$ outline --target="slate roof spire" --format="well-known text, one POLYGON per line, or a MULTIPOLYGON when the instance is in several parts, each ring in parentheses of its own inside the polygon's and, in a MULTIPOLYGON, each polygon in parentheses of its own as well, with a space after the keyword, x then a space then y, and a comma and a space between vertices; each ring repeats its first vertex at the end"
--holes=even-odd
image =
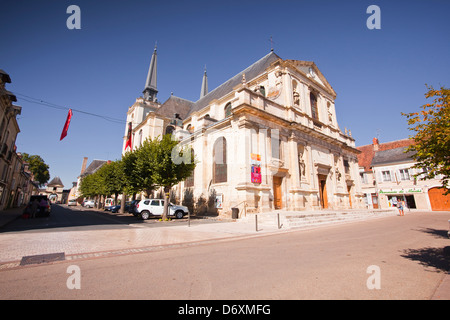
POLYGON ((156 101, 156 96, 158 91, 157 88, 157 47, 155 43, 154 53, 153 51, 146 82, 144 92, 143 90, 144 98, 145 100, 156 101))
POLYGON ((206 68, 206 64, 205 66, 204 73, 202 81, 201 93, 200 94, 200 99, 207 95, 208 93, 208 82, 206 68))
POLYGON ((50 182, 50 183, 47 184, 48 187, 64 187, 64 186, 59 176, 57 176, 53 178, 50 182))

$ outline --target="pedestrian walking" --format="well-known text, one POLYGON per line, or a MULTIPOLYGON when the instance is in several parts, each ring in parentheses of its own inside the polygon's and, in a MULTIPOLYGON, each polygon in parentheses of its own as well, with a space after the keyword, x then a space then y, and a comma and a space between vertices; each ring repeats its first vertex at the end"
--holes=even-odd
POLYGON ((48 203, 43 197, 39 203, 39 206, 41 215, 43 215, 45 212, 46 207, 48 206, 48 203))
POLYGON ((397 205, 399 212, 400 216, 404 216, 404 210, 403 201, 399 201, 398 200, 397 205))
POLYGON ((31 218, 35 218, 36 216, 37 210, 39 206, 39 203, 37 199, 35 198, 31 205, 31 218))

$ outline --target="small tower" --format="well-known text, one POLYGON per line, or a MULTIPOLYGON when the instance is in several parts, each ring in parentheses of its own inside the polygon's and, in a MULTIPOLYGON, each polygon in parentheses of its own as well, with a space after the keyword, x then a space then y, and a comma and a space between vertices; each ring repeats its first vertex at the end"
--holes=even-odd
POLYGON ((147 100, 155 102, 156 100, 156 96, 158 92, 157 87, 157 49, 156 44, 154 50, 151 60, 150 64, 147 78, 144 91, 143 92, 145 101, 146 100, 147 100))
POLYGON ((200 99, 207 95, 208 93, 208 82, 206 70, 206 66, 205 65, 204 75, 203 75, 201 91, 200 95, 200 99))

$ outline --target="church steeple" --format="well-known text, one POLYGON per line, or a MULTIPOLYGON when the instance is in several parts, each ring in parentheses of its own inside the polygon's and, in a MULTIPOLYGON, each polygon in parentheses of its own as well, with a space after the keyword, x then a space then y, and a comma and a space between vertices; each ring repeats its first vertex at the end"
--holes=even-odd
POLYGON ((202 83, 201 91, 200 96, 200 100, 203 97, 208 94, 208 82, 206 70, 206 65, 205 68, 202 83))
POLYGON ((158 91, 157 88, 157 46, 155 45, 154 51, 151 60, 150 64, 147 78, 144 91, 143 90, 144 98, 145 100, 156 101, 156 96, 158 91))

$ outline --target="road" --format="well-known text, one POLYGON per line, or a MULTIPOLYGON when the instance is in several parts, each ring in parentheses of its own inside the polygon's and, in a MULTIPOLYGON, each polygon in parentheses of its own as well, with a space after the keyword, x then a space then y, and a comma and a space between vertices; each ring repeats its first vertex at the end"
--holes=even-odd
MULTIPOLYGON (((374 220, 264 236, 173 247, 144 253, 118 255, 93 259, 66 261, 17 268, 0 271, 0 299, 215 299, 431 299, 444 276, 450 271, 449 257, 444 254, 443 248, 450 245, 446 235, 450 213, 419 212, 400 217, 389 217, 374 220), (72 274, 67 272, 72 264, 78 268, 80 289, 69 289, 67 283, 72 274)), ((132 226, 111 220, 109 224, 97 222, 92 214, 92 222, 79 222, 75 228, 127 228, 132 226)), ((11 225, 14 234, 32 231, 17 231, 18 226, 11 225)))
MULTIPOLYGON (((0 229, 0 233, 13 232, 52 232, 56 230, 62 231, 87 230, 99 230, 116 229, 131 228, 136 226, 149 227, 147 228, 166 226, 173 226, 179 223, 187 223, 187 216, 179 220, 175 220, 170 224, 158 224, 157 217, 152 217, 148 220, 142 220, 128 213, 120 214, 112 214, 106 211, 99 210, 77 206, 71 206, 52 204, 52 212, 50 216, 27 220, 19 219, 13 221, 0 229)), ((192 219, 191 224, 199 223, 199 221, 192 219)))

